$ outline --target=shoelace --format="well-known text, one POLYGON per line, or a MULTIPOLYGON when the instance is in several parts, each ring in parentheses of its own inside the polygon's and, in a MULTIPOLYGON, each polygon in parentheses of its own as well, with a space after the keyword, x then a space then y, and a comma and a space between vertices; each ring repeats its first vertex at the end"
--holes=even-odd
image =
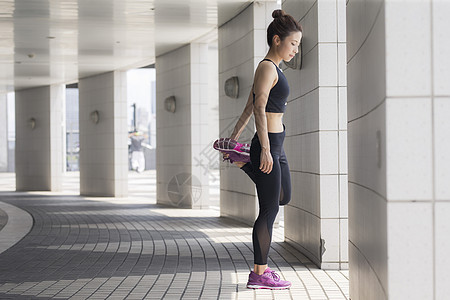
POLYGON ((271 274, 273 279, 275 280, 273 281, 280 281, 280 277, 275 271, 271 271, 270 274, 271 274))

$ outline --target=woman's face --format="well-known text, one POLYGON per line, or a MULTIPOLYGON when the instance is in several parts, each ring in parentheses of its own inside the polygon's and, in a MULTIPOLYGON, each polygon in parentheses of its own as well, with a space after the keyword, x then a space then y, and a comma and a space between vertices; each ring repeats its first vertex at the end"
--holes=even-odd
POLYGON ((284 40, 279 42, 278 50, 278 54, 282 57, 283 60, 288 62, 294 57, 297 52, 298 54, 298 48, 300 44, 302 36, 302 32, 293 32, 288 36, 287 36, 284 40))

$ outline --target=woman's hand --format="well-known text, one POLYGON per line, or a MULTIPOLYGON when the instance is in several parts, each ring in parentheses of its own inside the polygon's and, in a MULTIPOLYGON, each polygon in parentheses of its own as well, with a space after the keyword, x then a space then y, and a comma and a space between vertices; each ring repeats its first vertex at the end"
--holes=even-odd
POLYGON ((260 167, 259 167, 262 172, 268 174, 272 171, 273 164, 273 160, 270 150, 264 149, 262 149, 260 157, 260 167))
MULTIPOLYGON (((227 160, 229 158, 229 154, 223 153, 223 160, 227 160)), ((231 139, 237 140, 236 135, 232 135, 228 138, 231 139)))

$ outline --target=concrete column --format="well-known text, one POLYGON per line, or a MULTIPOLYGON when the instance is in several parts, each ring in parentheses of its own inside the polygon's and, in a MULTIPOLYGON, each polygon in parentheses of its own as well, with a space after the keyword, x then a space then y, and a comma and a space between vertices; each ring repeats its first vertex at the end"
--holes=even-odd
POLYGON ((88 196, 100 196, 123 197, 128 194, 128 166, 127 121, 126 78, 126 72, 114 71, 86 78, 80 79, 79 84, 79 112, 80 152, 79 162, 80 166, 80 194, 88 196))
POLYGON ((292 185, 292 200, 285 210, 285 232, 286 240, 297 248, 322 269, 348 269, 348 238, 347 151, 346 46, 345 1, 337 0, 321 0, 313 2, 302 2, 291 0, 285 0, 282 6, 284 10, 298 20, 304 29, 302 42, 303 60, 302 70, 283 67, 291 88, 285 117, 286 131, 285 148, 291 171, 292 185))
POLYGON ((0 94, 0 172, 6 172, 8 169, 8 126, 7 107, 7 94, 0 94))
POLYGON ((156 155, 157 177, 157 203, 178 207, 195 208, 208 208, 209 183, 208 168, 210 162, 202 158, 202 153, 209 150, 211 146, 208 137, 208 43, 192 43, 171 52, 156 57, 156 94, 157 148, 156 155), (176 107, 174 113, 165 109, 165 100, 170 97, 175 97, 176 107))
POLYGON ((446 29, 449 25, 450 3, 443 1, 422 1, 408 2, 406 10, 403 3, 398 1, 366 2, 349 0, 347 4, 348 36, 348 67, 349 194, 350 298, 358 299, 446 299, 450 291, 448 270, 450 266, 448 233, 450 229, 450 143, 448 137, 450 129, 450 86, 447 81, 450 76, 450 61, 448 57, 450 42, 446 29))
MULTIPOLYGON (((220 137, 226 137, 231 134, 236 123, 244 108, 251 90, 255 70, 258 64, 264 57, 268 50, 266 39, 266 28, 272 20, 271 13, 277 6, 276 2, 254 2, 234 18, 219 28, 219 107, 220 137), (231 98, 226 95, 224 90, 225 80, 235 76, 239 79, 239 98, 231 98)), ((220 206, 221 216, 229 217, 243 222, 252 225, 258 214, 258 206, 255 185, 242 170, 228 162, 221 162, 220 170, 220 206)), ((249 143, 255 131, 253 116, 240 138, 239 142, 249 143)))
POLYGON ((62 138, 65 133, 63 129, 64 127, 62 123, 63 115, 62 109, 65 95, 65 85, 52 85, 42 87, 16 91, 15 95, 16 123, 16 137, 15 154, 16 176, 16 189, 19 191, 30 191, 34 190, 57 191, 61 189, 61 180, 63 168, 62 153, 62 138))

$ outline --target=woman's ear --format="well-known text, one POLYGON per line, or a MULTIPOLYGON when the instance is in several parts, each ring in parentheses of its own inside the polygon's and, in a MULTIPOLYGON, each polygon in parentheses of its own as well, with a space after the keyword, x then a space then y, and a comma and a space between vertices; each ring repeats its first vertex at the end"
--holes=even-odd
POLYGON ((274 45, 279 46, 281 41, 280 37, 278 35, 274 35, 273 38, 273 44, 276 44, 274 45))

